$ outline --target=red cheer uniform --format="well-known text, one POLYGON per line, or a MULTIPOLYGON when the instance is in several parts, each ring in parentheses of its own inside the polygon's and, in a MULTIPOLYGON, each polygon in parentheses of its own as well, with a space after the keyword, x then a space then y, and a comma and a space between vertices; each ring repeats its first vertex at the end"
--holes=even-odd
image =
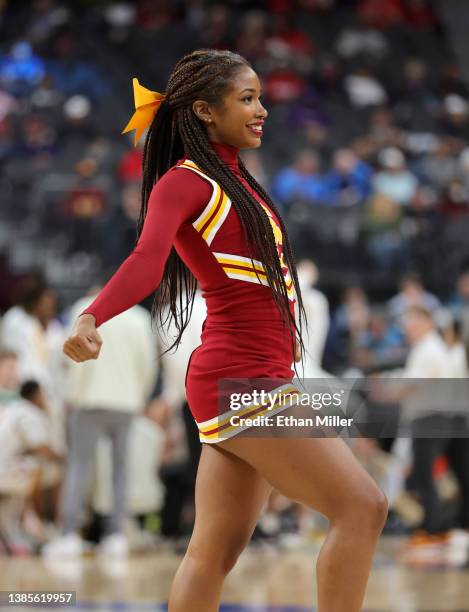
MULTIPOLYGON (((293 354, 291 337, 288 327, 284 326, 266 279, 262 258, 251 260, 239 217, 230 199, 219 184, 189 159, 183 158, 160 178, 150 194, 144 227, 136 247, 85 312, 94 315, 98 326, 139 302, 155 291, 161 281, 166 261, 173 246, 199 283, 208 310, 199 345, 191 355, 186 377, 187 402, 199 427, 201 441, 216 442, 236 434, 241 429, 231 426, 226 417, 229 407, 221 408, 218 391, 219 379, 259 378, 280 380, 283 392, 291 387, 293 354)), ((238 162, 238 149, 230 145, 211 143, 216 153, 234 175, 261 204, 272 225, 289 298, 290 310, 294 314, 295 292, 290 273, 283 259, 283 238, 277 216, 241 175, 238 162)), ((256 404, 238 411, 244 415, 261 414, 263 409, 256 404)))

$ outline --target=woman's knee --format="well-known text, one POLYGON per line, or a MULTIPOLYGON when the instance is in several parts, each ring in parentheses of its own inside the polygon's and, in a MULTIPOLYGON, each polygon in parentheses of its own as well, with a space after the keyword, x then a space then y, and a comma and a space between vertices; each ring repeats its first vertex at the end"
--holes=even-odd
POLYGON ((250 534, 243 533, 235 537, 228 538, 224 537, 217 538, 213 537, 210 543, 205 543, 201 545, 191 542, 188 547, 186 554, 189 560, 204 567, 209 571, 213 572, 217 571, 226 576, 234 567, 240 555, 247 545, 250 539, 250 534))
POLYGON ((365 487, 357 496, 355 511, 357 512, 357 517, 360 522, 364 521, 370 530, 381 532, 386 520, 388 512, 388 502, 385 494, 381 491, 377 485, 365 487))
POLYGON ((353 495, 348 501, 341 505, 336 517, 336 521, 341 521, 362 531, 365 530, 374 533, 380 533, 385 523, 388 512, 388 502, 384 493, 373 483, 369 484, 367 483, 358 488, 353 495))

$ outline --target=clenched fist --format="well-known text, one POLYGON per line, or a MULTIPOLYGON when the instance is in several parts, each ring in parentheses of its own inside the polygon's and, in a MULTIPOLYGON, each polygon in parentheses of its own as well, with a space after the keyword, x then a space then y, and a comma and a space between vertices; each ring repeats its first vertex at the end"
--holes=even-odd
POLYGON ((78 317, 74 325, 70 335, 63 345, 63 352, 75 362, 81 362, 98 358, 102 344, 102 340, 96 329, 95 322, 95 318, 89 314, 85 314, 78 317))

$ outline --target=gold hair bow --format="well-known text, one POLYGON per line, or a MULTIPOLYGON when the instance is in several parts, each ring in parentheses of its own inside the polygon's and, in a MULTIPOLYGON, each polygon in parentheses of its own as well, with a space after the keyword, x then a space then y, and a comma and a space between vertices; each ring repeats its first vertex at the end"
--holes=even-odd
POLYGON ((134 100, 136 110, 128 123, 122 132, 123 134, 132 130, 136 130, 134 144, 136 146, 145 129, 149 127, 166 96, 157 92, 152 91, 140 85, 137 78, 133 78, 134 100))

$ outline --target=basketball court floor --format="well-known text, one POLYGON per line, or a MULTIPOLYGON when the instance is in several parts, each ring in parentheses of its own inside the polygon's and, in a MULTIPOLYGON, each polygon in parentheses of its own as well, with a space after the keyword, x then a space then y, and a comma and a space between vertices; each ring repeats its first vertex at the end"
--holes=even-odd
MULTIPOLYGON (((77 592, 77 605, 59 610, 153 612, 164 612, 171 581, 181 557, 167 550, 150 554, 130 557, 128 561, 110 561, 91 556, 78 561, 53 561, 36 558, 0 558, 0 591, 60 590, 77 592)), ((320 545, 307 543, 291 549, 280 549, 276 547, 251 547, 243 553, 237 565, 226 581, 220 612, 313 612, 316 599, 314 573, 314 562, 320 545)), ((376 556, 363 612, 469 612, 469 569, 453 570, 436 567, 428 568, 408 568, 397 560, 402 541, 397 538, 383 537, 376 556)), ((1 610, 32 610, 24 607, 0 607, 1 610)))

